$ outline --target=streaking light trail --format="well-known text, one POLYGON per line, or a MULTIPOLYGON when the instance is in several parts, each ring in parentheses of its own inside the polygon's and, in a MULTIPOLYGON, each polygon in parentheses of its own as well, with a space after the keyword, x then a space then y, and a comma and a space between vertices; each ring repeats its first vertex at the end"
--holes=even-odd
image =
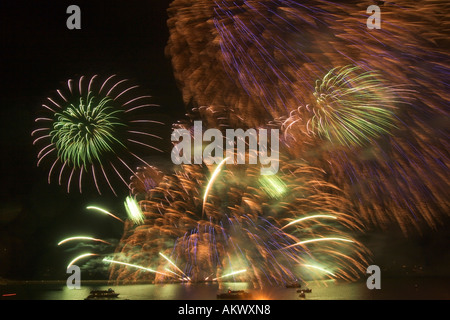
POLYGON ((160 252, 159 254, 165 259, 180 272, 189 280, 191 280, 180 268, 167 257, 162 253, 160 252))
POLYGON ((310 216, 297 219, 289 223, 280 229, 283 229, 289 226, 294 224, 299 223, 306 220, 313 219, 322 218, 337 219, 337 217, 336 216, 328 215, 314 215, 310 216))
POLYGON ((135 199, 131 197, 127 197, 125 202, 125 206, 129 219, 133 221, 136 224, 142 224, 144 221, 144 216, 140 208, 139 204, 135 199))
POLYGON ((351 242, 355 242, 353 241, 348 239, 342 238, 335 238, 329 237, 331 238, 320 238, 312 239, 301 241, 291 245, 284 248, 282 249, 286 249, 295 246, 297 246, 309 243, 324 241, 336 241, 351 242))
POLYGON ((83 254, 79 256, 74 259, 68 264, 67 269, 71 267, 74 263, 83 258, 91 256, 98 256, 98 254, 90 253, 85 253, 87 254, 83 254))
POLYGON ((167 268, 163 269, 177 276, 178 278, 179 276, 182 280, 182 276, 180 276, 180 275, 176 273, 171 270, 170 270, 167 268))
POLYGON ((104 257, 103 261, 112 263, 119 264, 136 268, 140 269, 154 273, 160 274, 166 276, 172 277, 174 276, 166 273, 159 272, 155 270, 141 266, 127 263, 118 261, 112 260, 105 258, 104 257))
POLYGON ((335 274, 321 267, 307 264, 303 264, 302 266, 309 268, 310 268, 314 269, 319 270, 330 275, 334 277, 335 275, 335 274))
POLYGON ((97 239, 92 237, 82 236, 76 236, 74 237, 70 237, 63 240, 58 243, 58 246, 67 242, 75 240, 88 240, 101 242, 106 244, 110 244, 111 246, 111 243, 101 239, 97 239))
POLYGON ((122 222, 123 224, 124 222, 124 221, 118 217, 104 209, 94 206, 89 206, 85 209, 94 210, 95 210, 111 216, 112 217, 122 222))
POLYGON ((221 169, 225 163, 229 158, 228 156, 227 158, 223 159, 215 169, 212 175, 210 180, 207 185, 204 195, 203 200, 203 209, 201 210, 204 210, 205 203, 206 203, 209 192, 213 184, 221 170, 221 169))
POLYGON ((213 279, 213 281, 218 279, 234 275, 248 271, 245 269, 237 271, 227 274, 224 275, 213 279))

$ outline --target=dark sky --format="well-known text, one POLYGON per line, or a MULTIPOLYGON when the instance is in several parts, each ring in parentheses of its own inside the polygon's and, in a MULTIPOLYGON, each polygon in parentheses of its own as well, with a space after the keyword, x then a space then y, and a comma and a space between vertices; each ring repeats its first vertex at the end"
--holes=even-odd
POLYGON ((66 252, 55 244, 61 239, 76 234, 89 234, 104 238, 119 238, 123 226, 115 220, 87 211, 85 207, 91 204, 102 205, 118 215, 124 215, 123 199, 105 196, 101 197, 93 193, 80 195, 76 192, 69 194, 60 186, 46 184, 47 168, 36 168, 36 149, 32 145, 31 133, 37 112, 46 97, 68 79, 82 75, 98 74, 103 75, 117 74, 140 85, 167 116, 170 130, 170 122, 183 117, 184 109, 179 92, 174 81, 169 59, 163 54, 168 37, 166 10, 170 0, 148 1, 0 1, 1 46, 0 127, 1 156, 0 209, 0 277, 22 279, 30 279, 55 276, 74 257, 75 252, 66 252), (77 4, 81 10, 81 30, 69 30, 66 26, 67 15, 66 10, 70 4, 77 4))
MULTIPOLYGON (((163 53, 169 35, 166 25, 168 0, 128 1, 27 1, 0 1, 1 76, 0 115, 1 168, 0 193, 0 277, 16 279, 65 279, 65 266, 75 254, 55 245, 65 237, 77 234, 91 234, 100 238, 117 239, 121 237, 122 225, 115 220, 104 216, 90 213, 84 208, 91 204, 102 205, 123 216, 123 198, 101 197, 95 194, 66 193, 64 188, 54 184, 48 185, 46 168, 36 168, 36 151, 33 147, 30 135, 37 110, 50 92, 60 87, 61 83, 69 78, 85 74, 119 74, 138 83, 151 94, 171 121, 181 119, 185 112, 179 91, 174 80, 169 60, 163 53), (66 26, 66 7, 75 3, 81 7, 81 30, 68 30, 66 26)), ((379 263, 416 264, 426 264, 436 267, 439 271, 449 265, 448 244, 448 235, 444 228, 438 233, 431 232, 424 235, 406 239, 397 233, 391 234, 381 232, 367 235, 367 245, 375 250, 379 263)))

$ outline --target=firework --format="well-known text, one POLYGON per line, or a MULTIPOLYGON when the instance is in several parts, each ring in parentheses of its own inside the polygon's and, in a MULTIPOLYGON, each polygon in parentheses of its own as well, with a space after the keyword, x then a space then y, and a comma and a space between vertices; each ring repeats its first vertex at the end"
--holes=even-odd
POLYGON ((116 194, 110 175, 114 175, 128 185, 123 177, 124 171, 133 174, 129 164, 138 163, 148 165, 138 153, 145 151, 147 155, 150 151, 163 152, 151 144, 154 140, 162 138, 148 131, 148 124, 163 124, 160 122, 148 119, 148 109, 157 106, 149 102, 151 96, 137 95, 138 86, 129 86, 127 79, 119 79, 114 75, 102 81, 96 76, 89 78, 82 76, 77 80, 68 80, 65 89, 56 90, 55 96, 48 98, 42 109, 43 116, 36 118, 39 128, 31 132, 35 139, 33 143, 41 145, 38 154, 38 166, 47 160, 50 168, 48 176, 48 183, 55 174, 60 185, 65 182, 69 193, 73 181, 77 179, 80 193, 85 179, 90 179, 100 194, 104 186, 116 194))
POLYGON ((380 227, 397 223, 405 234, 426 227, 437 227, 443 214, 448 214, 448 164, 449 160, 448 127, 444 119, 448 119, 449 88, 447 79, 449 72, 448 36, 450 32, 445 2, 428 0, 383 2, 381 29, 372 30, 367 27, 367 3, 356 1, 341 2, 314 0, 307 3, 287 0, 240 1, 174 0, 169 10, 170 41, 166 47, 188 106, 204 106, 195 109, 210 126, 223 126, 224 122, 235 127, 264 126, 269 121, 281 121, 284 132, 283 142, 291 155, 302 158, 329 173, 329 181, 345 190, 352 200, 356 210, 366 223, 380 227))
POLYGON ((394 95, 395 91, 390 89, 377 77, 376 73, 366 72, 359 72, 357 67, 346 66, 341 68, 335 68, 328 72, 322 80, 316 82, 316 86, 314 94, 316 101, 312 106, 308 106, 312 114, 307 124, 308 131, 314 133, 330 141, 346 145, 370 143, 371 139, 386 134, 390 134, 394 126, 394 112, 395 104, 401 103, 394 95))
MULTIPOLYGON (((173 272, 190 281, 202 281, 207 278, 212 278, 216 281, 232 278, 251 282, 256 286, 281 285, 303 277, 302 264, 324 265, 332 271, 335 279, 354 279, 358 277, 369 255, 365 247, 354 238, 352 233, 363 228, 357 220, 344 210, 349 209, 349 203, 339 192, 337 188, 323 180, 324 172, 307 165, 285 160, 278 177, 289 191, 273 197, 261 187, 259 165, 223 165, 218 172, 217 165, 206 171, 203 165, 183 165, 175 174, 167 175, 156 188, 152 189, 148 197, 140 202, 145 219, 144 224, 128 227, 118 249, 115 254, 125 261, 164 272, 175 266, 173 272), (215 179, 209 179, 216 171, 215 179), (243 269, 247 272, 235 272, 243 269), (206 189, 208 194, 205 202, 206 189)), ((144 280, 171 281, 160 274, 144 274, 119 266, 111 269, 111 279, 129 281, 144 280)))
POLYGON ((359 1, 340 2, 316 0, 305 3, 289 0, 240 1, 176 0, 170 4, 168 26, 171 33, 166 53, 171 57, 176 77, 180 84, 186 104, 197 106, 225 106, 234 110, 229 114, 234 123, 258 126, 273 118, 287 115, 299 106, 308 104, 313 100, 314 82, 336 66, 355 65, 366 71, 378 70, 389 86, 407 85, 414 89, 421 89, 415 96, 424 104, 415 110, 419 112, 424 109, 447 114, 445 106, 448 99, 448 85, 444 80, 448 72, 448 53, 445 49, 450 27, 445 17, 445 2, 424 0, 413 3, 407 1, 385 2, 382 8, 383 16, 383 27, 375 31, 367 27, 367 4, 359 1))
POLYGON ((135 199, 131 197, 127 197, 125 203, 124 203, 128 216, 128 218, 136 224, 142 224, 144 221, 144 217, 140 208, 139 204, 135 199))
POLYGON ((310 268, 321 271, 322 272, 326 273, 332 276, 333 278, 335 275, 333 273, 327 270, 322 267, 314 265, 303 264, 302 266, 308 268, 310 268))
POLYGON ((221 169, 228 159, 229 158, 225 158, 218 164, 213 173, 208 183, 204 193, 203 200, 203 211, 207 202, 209 191, 210 193, 211 188, 213 185, 215 180, 218 176, 220 173, 221 169))
POLYGON ((219 279, 231 276, 238 274, 243 273, 247 271, 246 269, 242 269, 244 270, 240 270, 229 273, 213 279, 213 281, 219 279))
MULTIPOLYGON (((115 254, 122 260, 105 259, 111 264, 111 279, 131 281, 142 279, 166 281, 176 278, 193 281, 212 278, 216 281, 230 277, 259 285, 282 284, 304 277, 308 270, 317 276, 338 279, 355 279, 367 265, 368 252, 352 233, 361 230, 360 220, 382 226, 395 221, 405 233, 411 225, 418 230, 423 224, 435 227, 441 213, 448 213, 448 128, 442 125, 448 114, 448 53, 444 50, 449 29, 440 1, 431 1, 384 3, 382 29, 370 31, 366 25, 366 4, 357 1, 339 2, 315 0, 304 3, 286 0, 239 1, 174 0, 169 10, 170 39, 167 48, 186 103, 211 128, 239 127, 244 128, 279 124, 284 131, 285 156, 280 163, 280 172, 276 176, 261 177, 258 166, 210 165, 181 165, 174 174, 165 175, 149 165, 139 167, 130 184, 131 194, 142 196, 137 224, 126 220, 124 234, 115 254)), ((56 138, 38 154, 39 161, 56 154, 63 167, 76 166, 80 173, 104 159, 127 146, 123 139, 108 130, 125 131, 123 113, 109 107, 110 100, 92 100, 108 123, 100 139, 80 149, 72 147, 58 153, 56 148, 66 146, 68 133, 50 128, 56 138)), ((61 116, 60 129, 70 122, 61 116)), ((40 135, 35 143, 48 138, 40 135)), ((91 96, 86 96, 86 111, 91 96)))
POLYGON ((182 95, 186 105, 191 105, 195 107, 208 106, 226 106, 225 114, 228 119, 232 118, 238 123, 245 124, 264 116, 257 106, 257 102, 247 95, 245 91, 238 83, 230 80, 226 71, 223 67, 220 47, 217 42, 218 38, 214 27, 211 23, 211 18, 214 14, 213 7, 209 1, 173 1, 168 11, 169 15, 168 25, 171 32, 166 52, 171 59, 177 81, 181 84, 182 95), (253 115, 244 121, 245 115, 253 115))
POLYGON ((98 212, 100 212, 106 214, 123 223, 124 223, 124 220, 123 220, 117 216, 113 214, 107 210, 96 206, 89 206, 85 208, 89 210, 94 210, 98 212))
POLYGON ((160 274, 164 276, 173 277, 173 276, 169 274, 156 271, 152 269, 143 267, 143 266, 131 264, 119 261, 112 260, 107 258, 104 258, 102 261, 115 264, 123 265, 129 267, 135 268, 153 273, 160 274))
POLYGON ((450 211, 448 185, 447 149, 441 149, 437 146, 446 144, 447 142, 426 138, 422 142, 420 138, 411 140, 409 133, 407 137, 399 135, 377 143, 362 151, 357 149, 347 150, 331 150, 326 152, 329 162, 323 165, 330 174, 330 181, 340 181, 340 185, 350 197, 359 216, 365 221, 367 226, 375 226, 383 228, 397 225, 405 235, 417 232, 421 232, 426 228, 438 228, 443 219, 450 211))
POLYGON ((132 195, 136 197, 143 196, 147 195, 151 189, 155 188, 160 182, 164 176, 163 172, 157 168, 153 166, 149 167, 145 166, 146 167, 138 167, 134 175, 131 176, 131 180, 129 185, 129 189, 132 195))
POLYGON ((171 264, 169 265, 172 265, 175 269, 183 274, 186 279, 190 280, 190 279, 180 268, 167 257, 163 254, 160 252, 159 254, 171 264))
POLYGON ((93 256, 98 256, 98 254, 92 253, 87 253, 80 255, 75 258, 68 264, 67 269, 68 269, 74 264, 81 259, 93 256))
MULTIPOLYGON (((86 209, 101 213, 109 216, 123 223, 127 227, 133 225, 137 225, 143 222, 143 216, 138 203, 135 199, 131 197, 127 197, 124 203, 125 209, 128 215, 128 219, 124 220, 105 209, 97 206, 90 206, 86 207, 86 209)), ((114 245, 110 242, 105 240, 92 237, 88 236, 72 236, 74 237, 69 237, 62 240, 58 243, 58 246, 65 244, 69 242, 78 241, 82 241, 86 240, 101 243, 107 244, 109 248, 114 245)), ((74 259, 69 263, 68 267, 69 267, 79 260, 91 256, 99 256, 99 253, 87 253, 79 256, 74 259)), ((107 262, 121 264, 121 262, 115 261, 109 261, 106 257, 102 261, 107 262)), ((146 271, 152 271, 150 268, 146 271)), ((103 250, 100 246, 98 249, 103 250)))
POLYGON ((71 237, 64 239, 58 243, 58 246, 68 242, 70 241, 83 240, 88 240, 93 241, 100 242, 111 245, 111 243, 107 241, 104 240, 91 237, 83 236, 74 236, 76 237, 71 237))
POLYGON ((285 184, 282 179, 275 174, 273 175, 262 175, 259 180, 261 187, 265 190, 268 195, 274 198, 281 198, 282 195, 288 191, 288 190, 285 184))

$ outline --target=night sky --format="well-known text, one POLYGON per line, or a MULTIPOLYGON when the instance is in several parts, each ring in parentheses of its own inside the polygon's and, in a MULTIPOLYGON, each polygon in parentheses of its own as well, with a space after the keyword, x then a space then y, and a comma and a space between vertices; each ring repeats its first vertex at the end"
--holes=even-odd
MULTIPOLYGON (((163 54, 168 37, 166 10, 170 0, 138 1, 42 1, 0 1, 1 51, 0 140, 1 144, 0 221, 0 277, 11 279, 65 279, 65 266, 75 254, 57 246, 57 242, 68 236, 79 234, 94 234, 98 238, 120 239, 123 226, 113 219, 86 211, 85 207, 93 203, 104 206, 124 216, 123 199, 91 193, 81 195, 76 191, 68 195, 64 187, 47 183, 47 168, 36 168, 36 150, 33 146, 30 134, 33 129, 36 112, 49 93, 61 87, 61 83, 70 78, 85 74, 116 74, 133 80, 154 97, 154 102, 160 105, 169 129, 171 123, 183 118, 185 109, 170 66, 170 60, 163 54), (81 7, 81 30, 68 30, 66 26, 66 7, 75 3, 81 7)), ((448 249, 448 223, 436 231, 430 231, 421 236, 405 239, 397 230, 371 233, 365 236, 366 245, 375 252, 375 264, 415 264, 426 266, 432 272, 444 274, 450 264, 448 249)))

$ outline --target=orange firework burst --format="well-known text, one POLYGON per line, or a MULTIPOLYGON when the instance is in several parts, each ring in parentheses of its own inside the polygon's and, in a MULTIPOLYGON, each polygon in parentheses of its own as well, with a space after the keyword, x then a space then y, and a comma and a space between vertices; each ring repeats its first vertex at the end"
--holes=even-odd
MULTIPOLYGON (((448 194, 449 131, 444 119, 448 118, 449 87, 447 79, 450 72, 448 48, 450 25, 446 18, 448 5, 443 1, 432 0, 384 2, 380 5, 382 13, 381 29, 369 29, 366 23, 369 15, 366 11, 369 4, 359 1, 334 2, 318 0, 303 2, 286 0, 240 1, 174 0, 169 10, 170 38, 167 49, 188 106, 209 106, 199 108, 211 123, 221 123, 225 117, 232 127, 258 127, 270 121, 281 122, 286 130, 283 137, 290 148, 289 153, 305 159, 329 172, 329 181, 346 190, 362 219, 378 227, 394 223, 400 226, 404 233, 438 226, 442 216, 449 213, 448 194), (361 90, 349 100, 342 99, 341 92, 324 81, 340 77, 326 76, 335 69, 351 65, 362 74, 377 74, 379 94, 360 95, 361 90), (323 92, 324 87, 330 89, 334 94, 331 105, 329 92, 323 92), (368 103, 374 108, 364 110, 368 103), (316 81, 323 82, 317 88, 316 81)), ((351 89, 358 77, 346 77, 344 85, 351 89)))
POLYGON ((144 223, 138 226, 129 225, 117 254, 123 261, 159 271, 161 273, 144 273, 139 270, 118 265, 111 268, 111 279, 132 281, 153 278, 156 282, 172 280, 162 274, 169 270, 183 278, 193 281, 203 281, 208 278, 221 280, 223 276, 237 270, 247 270, 232 275, 237 279, 251 282, 257 287, 268 285, 282 285, 309 275, 305 265, 320 265, 330 273, 319 272, 319 277, 329 277, 348 280, 358 278, 367 263, 369 255, 367 250, 354 236, 353 232, 362 230, 362 224, 351 214, 350 203, 338 188, 324 180, 324 172, 305 163, 284 158, 276 180, 263 181, 259 166, 249 165, 223 165, 207 196, 205 190, 215 166, 195 165, 184 165, 174 174, 166 175, 159 185, 149 192, 147 199, 140 202, 145 218, 144 223), (172 260, 174 264, 168 264, 166 259, 161 259, 161 253, 172 260))

